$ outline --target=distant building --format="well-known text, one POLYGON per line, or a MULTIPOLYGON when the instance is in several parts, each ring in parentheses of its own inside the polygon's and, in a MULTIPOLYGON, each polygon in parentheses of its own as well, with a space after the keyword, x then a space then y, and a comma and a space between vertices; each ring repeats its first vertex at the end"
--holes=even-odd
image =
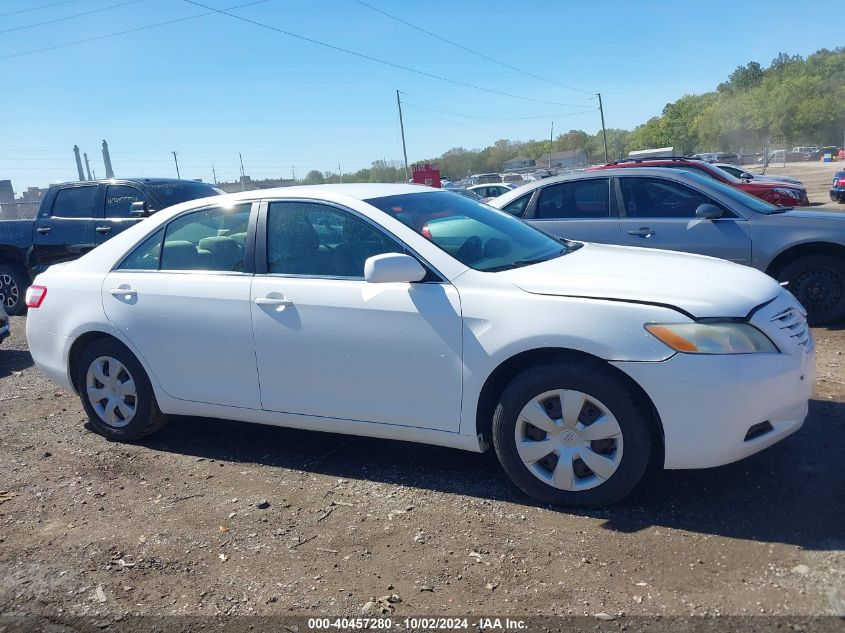
POLYGON ((292 186, 297 184, 295 180, 282 178, 278 179, 272 179, 254 180, 248 176, 244 176, 241 181, 231 182, 219 182, 214 185, 228 193, 234 193, 246 190, 252 190, 267 189, 292 186))
POLYGON ((539 157, 536 161, 537 168, 576 168, 585 167, 589 164, 587 155, 584 150, 578 149, 552 153, 550 161, 549 154, 545 154, 539 157))
POLYGON ((32 203, 39 203, 48 189, 43 189, 36 187, 28 187, 21 195, 20 200, 21 202, 32 203))
POLYGON ((9 203, 14 202, 14 191, 10 180, 0 180, 0 203, 9 203))
POLYGON ((531 168, 535 167, 535 160, 533 159, 522 156, 518 156, 504 162, 502 166, 502 172, 508 172, 531 168))

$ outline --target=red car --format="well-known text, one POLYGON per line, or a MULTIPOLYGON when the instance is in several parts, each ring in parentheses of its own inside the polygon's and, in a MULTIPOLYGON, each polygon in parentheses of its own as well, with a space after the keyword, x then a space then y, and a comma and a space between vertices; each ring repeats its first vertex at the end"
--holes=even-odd
POLYGON ((805 189, 789 182, 757 181, 749 181, 738 178, 704 161, 685 157, 653 157, 640 159, 627 159, 594 168, 599 169, 637 167, 661 167, 686 170, 708 177, 748 193, 773 204, 784 207, 809 206, 809 200, 805 189))

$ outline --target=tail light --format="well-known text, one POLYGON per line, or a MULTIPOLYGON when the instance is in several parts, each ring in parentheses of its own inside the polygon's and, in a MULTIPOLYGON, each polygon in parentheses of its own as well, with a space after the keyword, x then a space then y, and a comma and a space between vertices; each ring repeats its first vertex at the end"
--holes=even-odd
POLYGON ((845 187, 845 178, 841 178, 837 180, 836 186, 842 187, 845 187))
POLYGON ((26 307, 34 309, 40 307, 46 297, 47 291, 47 287, 37 285, 33 285, 28 288, 26 292, 25 299, 26 307))

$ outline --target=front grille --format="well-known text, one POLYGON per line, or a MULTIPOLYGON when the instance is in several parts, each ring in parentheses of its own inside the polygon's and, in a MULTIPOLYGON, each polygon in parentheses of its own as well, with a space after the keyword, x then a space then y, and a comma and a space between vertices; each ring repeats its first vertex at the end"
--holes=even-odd
POLYGON ((770 322, 776 325, 788 336, 800 345, 805 347, 808 345, 810 336, 806 319, 800 311, 793 307, 790 307, 772 316, 770 322))

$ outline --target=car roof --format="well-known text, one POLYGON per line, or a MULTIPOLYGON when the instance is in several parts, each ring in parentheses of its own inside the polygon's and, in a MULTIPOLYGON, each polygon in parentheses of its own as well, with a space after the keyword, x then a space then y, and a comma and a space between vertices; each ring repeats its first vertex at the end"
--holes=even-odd
POLYGON ((359 183, 343 184, 303 185, 246 191, 230 194, 231 199, 252 199, 276 197, 305 197, 323 194, 334 194, 363 201, 370 199, 396 195, 419 193, 429 193, 442 190, 418 184, 359 183))
POLYGON ((196 180, 172 178, 142 177, 120 177, 122 178, 102 179, 79 181, 71 181, 56 183, 50 186, 57 187, 71 185, 94 184, 106 184, 118 182, 131 182, 139 184, 170 184, 174 183, 197 184, 202 184, 214 186, 214 184, 196 180))

